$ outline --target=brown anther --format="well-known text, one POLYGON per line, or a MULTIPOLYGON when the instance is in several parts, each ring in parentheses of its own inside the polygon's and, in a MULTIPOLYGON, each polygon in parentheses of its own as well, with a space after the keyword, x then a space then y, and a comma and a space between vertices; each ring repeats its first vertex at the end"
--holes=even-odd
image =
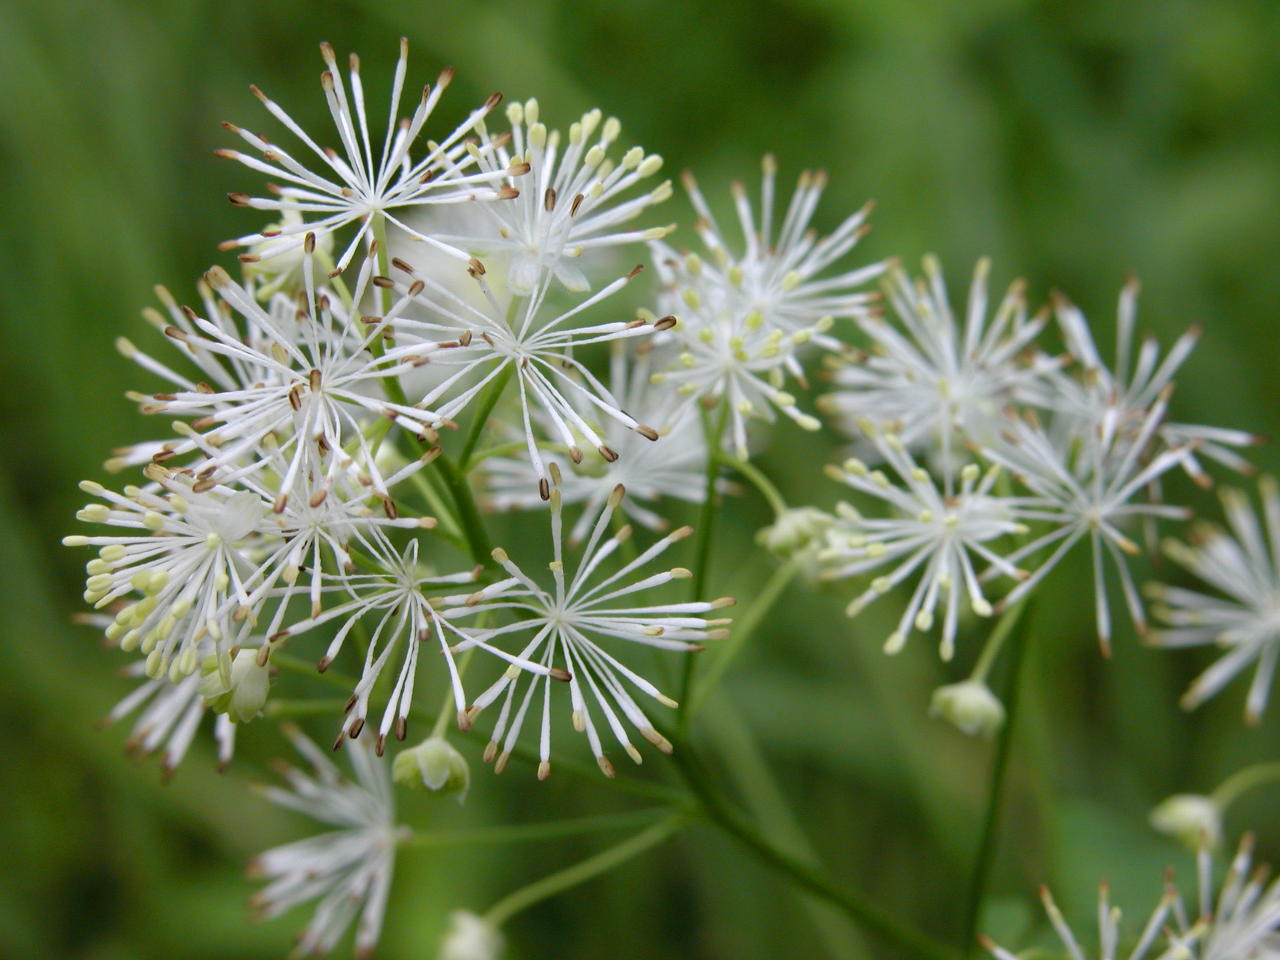
POLYGON ((644 268, 643 264, 637 264, 626 276, 626 280, 631 280, 641 272, 644 268))
POLYGON ((676 317, 672 315, 668 315, 661 318, 654 322, 654 327, 656 331, 664 331, 673 328, 678 322, 676 317))
POLYGON ((557 193, 553 187, 549 187, 545 189, 544 198, 544 209, 549 212, 554 211, 556 205, 557 193))
POLYGON ((545 477, 539 479, 539 494, 541 499, 545 501, 550 501, 550 488, 547 480, 545 477))
POLYGON ((502 186, 496 190, 498 199, 516 199, 520 194, 519 189, 512 186, 502 186))
POLYGON ((393 257, 390 262, 393 267, 411 275, 414 274, 414 268, 401 258, 393 257))
POLYGON ((321 382, 321 372, 317 369, 313 368, 309 373, 309 387, 311 391, 316 392, 320 390, 321 382))
POLYGON ((571 446, 569 449, 570 456, 575 464, 580 464, 583 459, 583 452, 578 446, 571 446))
POLYGON ((571 217, 575 217, 585 198, 583 194, 579 193, 574 198, 571 205, 570 212, 571 217))
POLYGON ((499 104, 503 98, 503 94, 500 92, 495 92, 488 97, 485 102, 484 107, 487 110, 491 110, 499 104))
POLYGON ((614 450, 606 445, 601 445, 597 448, 602 457, 609 462, 614 462, 618 460, 619 454, 614 450))
POLYGON ((651 441, 656 441, 660 438, 658 432, 652 427, 642 424, 638 424, 635 429, 640 435, 651 441))
POLYGON ((251 198, 247 194, 241 193, 233 192, 227 194, 228 200, 234 205, 242 207, 249 207, 251 198))

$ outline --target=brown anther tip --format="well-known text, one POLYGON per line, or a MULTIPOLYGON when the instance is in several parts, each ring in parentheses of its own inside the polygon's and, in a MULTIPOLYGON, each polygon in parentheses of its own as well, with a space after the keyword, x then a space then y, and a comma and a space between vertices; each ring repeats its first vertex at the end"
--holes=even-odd
POLYGON ((402 741, 406 739, 407 733, 407 718, 402 716, 398 716, 395 722, 394 729, 394 734, 397 740, 402 741))
POLYGON ((660 438, 658 433, 654 428, 640 423, 635 429, 637 433, 651 441, 656 441, 660 438))
POLYGON ((392 257, 390 262, 392 266, 401 271, 411 275, 414 275, 414 267, 399 257, 392 257))
POLYGON ((495 92, 486 99, 484 107, 487 110, 491 110, 501 103, 504 95, 500 92, 495 92))
POLYGON ((497 191, 497 195, 499 199, 513 199, 519 196, 520 192, 518 188, 511 186, 502 186, 497 191))
POLYGON ((551 668, 549 671, 549 676, 553 679, 565 682, 572 680, 572 676, 568 671, 561 668, 551 668))
POLYGON ((259 256, 254 254, 242 253, 237 258, 240 263, 250 264, 260 262, 262 258, 259 256))
POLYGON ((305 253, 310 254, 314 253, 316 242, 316 237, 314 232, 309 232, 305 235, 304 242, 304 249, 305 253))
POLYGON ((226 194, 228 199, 235 206, 247 207, 251 198, 247 194, 234 192, 226 194))
POLYGON ((337 752, 341 747, 346 736, 345 730, 341 730, 330 747, 333 752, 337 752))
POLYGON ((376 756, 380 757, 384 756, 386 739, 384 735, 380 733, 376 737, 374 743, 374 751, 376 756))
POLYGON ((678 322, 677 318, 672 315, 668 315, 661 318, 653 323, 655 330, 662 331, 673 328, 678 322))
POLYGON ((326 671, 332 662, 332 658, 328 656, 323 656, 317 664, 317 671, 323 673, 326 671))
POLYGON ((483 276, 487 273, 483 263, 478 258, 472 257, 469 261, 469 267, 472 272, 473 276, 483 276))
POLYGON ((545 501, 550 501, 550 487, 546 478, 539 478, 539 494, 541 499, 545 501))
POLYGON ((608 462, 616 462, 619 458, 619 454, 614 450, 606 445, 601 444, 597 449, 601 456, 608 462))
POLYGON ((638 264, 626 275, 626 279, 629 281, 642 272, 644 268, 644 264, 638 264))

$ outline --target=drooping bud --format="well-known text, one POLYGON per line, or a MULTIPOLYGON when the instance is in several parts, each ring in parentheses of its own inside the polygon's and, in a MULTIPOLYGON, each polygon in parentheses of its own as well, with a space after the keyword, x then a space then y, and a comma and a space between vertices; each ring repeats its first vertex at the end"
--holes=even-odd
POLYGON ((463 756, 444 737, 430 737, 414 747, 402 751, 394 758, 393 777, 396 783, 412 789, 427 789, 438 793, 442 796, 456 796, 460 805, 465 802, 470 783, 469 765, 463 756))
POLYGON ((224 673, 216 657, 207 658, 202 665, 202 676, 199 686, 199 693, 212 710, 228 715, 233 722, 246 723, 258 716, 267 702, 270 684, 268 662, 266 657, 259 658, 259 650, 242 648, 233 652, 229 668, 224 673))
POLYGON ((1160 832, 1171 836, 1194 851, 1206 845, 1213 849, 1220 845, 1222 837, 1222 809, 1219 803, 1209 796, 1193 794, 1177 794, 1169 797, 1156 806, 1150 814, 1150 822, 1153 828, 1160 832))
POLYGON ((946 720, 967 735, 989 738, 1001 728, 1005 720, 1005 710, 1001 702, 981 680, 970 679, 962 682, 939 687, 933 692, 929 712, 931 716, 946 720))
POLYGON ((497 928, 483 917, 468 911, 454 911, 449 917, 449 926, 441 945, 437 960, 498 960, 503 948, 503 937, 497 928))
POLYGON ((756 537, 758 543, 776 555, 786 558, 794 556, 817 544, 835 520, 831 515, 812 507, 789 508, 780 513, 774 523, 759 530, 756 537))

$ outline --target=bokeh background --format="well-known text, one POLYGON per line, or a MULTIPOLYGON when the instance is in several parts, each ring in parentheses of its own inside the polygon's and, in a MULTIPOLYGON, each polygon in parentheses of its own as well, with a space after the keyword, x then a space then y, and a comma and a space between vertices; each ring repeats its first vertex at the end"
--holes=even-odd
MULTIPOLYGON (((79 602, 82 557, 58 545, 82 499, 74 482, 97 477, 108 448, 152 434, 122 395, 140 376, 110 346, 117 334, 148 338, 140 313, 157 281, 186 292, 222 240, 253 227, 221 198, 252 175, 212 156, 229 141, 218 120, 268 126, 247 84, 265 87, 313 129, 326 129, 316 41, 362 53, 370 94, 382 95, 401 33, 412 39, 411 66, 420 83, 448 63, 459 70, 447 107, 459 113, 493 90, 542 99, 544 115, 565 121, 595 104, 624 120, 624 138, 665 155, 671 171, 690 166, 718 201, 731 178, 755 179, 760 153, 773 150, 785 175, 824 166, 832 182, 817 219, 827 227, 871 196, 879 202, 867 256, 941 254, 959 291, 978 255, 992 255, 997 286, 1024 275, 1035 299, 1058 287, 1082 304, 1105 339, 1113 328, 1115 294, 1129 270, 1144 279, 1140 326, 1169 341, 1193 321, 1206 332, 1174 399, 1176 416, 1280 435, 1276 344, 1280 334, 1280 6, 1261 0, 970 0, 966 3, 803 0, 314 2, 21 0, 5 4, 0 39, 0 458, 1 724, 0 955, 27 958, 262 958, 283 956, 305 912, 259 926, 246 922, 244 861, 265 847, 312 831, 246 790, 287 747, 268 725, 248 729, 232 771, 219 776, 203 739, 168 786, 153 762, 133 763, 121 753, 128 725, 99 731, 94 724, 130 686, 117 672, 122 658, 69 621, 79 602)), ((839 594, 796 587, 778 607, 704 716, 704 751, 719 757, 726 785, 796 850, 816 845, 834 873, 940 937, 956 938, 992 748, 926 718, 928 691, 963 671, 940 665, 926 642, 889 661, 879 653, 884 620, 844 621, 839 594)), ((1149 651, 1121 631, 1111 663, 1098 657, 1081 569, 1058 577, 1035 612, 1026 699, 986 928, 1018 943, 1036 935, 1035 884, 1046 881, 1087 928, 1096 881, 1106 876, 1133 918, 1156 899, 1165 862, 1190 879, 1188 858, 1145 824, 1150 807, 1171 792, 1206 791, 1243 764, 1278 755, 1280 704, 1257 729, 1243 726, 1239 684, 1190 717, 1175 700, 1210 654, 1149 651)), ((710 829, 696 829, 650 856, 516 918, 509 930, 514 958, 875 956, 848 927, 781 888, 710 829)), ((430 958, 448 910, 475 907, 604 845, 599 836, 509 847, 415 849, 402 856, 381 957, 430 958)), ((468 807, 414 806, 411 815, 446 829, 632 807, 642 802, 600 783, 560 775, 543 786, 515 766, 501 781, 481 769, 468 807)), ((772 567, 749 539, 767 515, 749 496, 730 501, 713 592, 751 595, 772 567)), ((829 504, 834 494, 815 467, 832 454, 830 439, 786 435, 760 459, 791 500, 829 504)), ((1256 828, 1266 857, 1280 861, 1277 787, 1252 794, 1232 812, 1230 834, 1256 828)), ((1252 451, 1264 470, 1280 466, 1274 445, 1252 451)), ((1212 515, 1213 497, 1178 489, 1212 515)), ((659 760, 633 776, 668 779, 659 760)), ((662 216, 688 218, 679 196, 662 216)))

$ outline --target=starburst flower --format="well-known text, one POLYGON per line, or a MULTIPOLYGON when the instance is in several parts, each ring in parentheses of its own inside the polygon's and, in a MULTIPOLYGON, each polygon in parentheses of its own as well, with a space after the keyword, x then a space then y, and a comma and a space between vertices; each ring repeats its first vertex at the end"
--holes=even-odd
POLYGON ((546 308, 547 283, 531 297, 512 299, 508 306, 500 303, 484 278, 484 266, 474 260, 470 271, 484 294, 484 308, 475 306, 429 276, 419 276, 410 264, 397 260, 394 266, 412 279, 408 284, 385 277, 377 280, 425 308, 430 319, 399 315, 389 322, 406 351, 421 341, 426 347, 446 342, 452 347, 433 361, 456 370, 420 398, 416 407, 436 409, 438 417, 453 419, 501 375, 515 378, 525 442, 543 500, 550 496, 546 461, 539 451, 537 428, 544 419, 576 463, 584 457, 577 437, 585 438, 609 462, 620 456, 578 410, 583 405, 652 441, 659 438, 656 430, 635 420, 573 352, 580 347, 644 335, 668 328, 675 319, 611 321, 583 325, 578 317, 628 284, 640 272, 638 267, 562 313, 546 308))
MULTIPOLYGON (((1120 952, 1124 936, 1120 909, 1111 905, 1109 884, 1101 884, 1098 905, 1098 945, 1096 953, 1087 953, 1046 888, 1041 888, 1041 900, 1054 931, 1071 960, 1119 960, 1122 956, 1132 960, 1270 960, 1280 954, 1280 880, 1266 884, 1265 870, 1252 871, 1252 838, 1246 835, 1232 861, 1215 901, 1211 854, 1204 846, 1197 856, 1198 896, 1190 914, 1172 880, 1166 882, 1166 889, 1132 947, 1120 952)), ((1013 953, 983 936, 981 945, 999 960, 1019 960, 1013 953)))
POLYGON ((423 590, 475 581, 480 569, 445 575, 424 574, 418 563, 418 540, 413 540, 401 552, 388 548, 370 557, 372 572, 349 573, 338 583, 323 589, 348 597, 343 603, 323 609, 268 637, 274 646, 334 620, 340 624, 317 667, 322 673, 339 654, 358 622, 373 621, 360 678, 347 704, 345 718, 335 746, 347 739, 357 739, 363 730, 377 682, 394 657, 400 658, 395 681, 386 703, 375 740, 375 750, 380 756, 391 731, 400 740, 405 739, 421 647, 434 639, 446 661, 461 728, 470 727, 461 679, 452 651, 460 644, 480 647, 517 668, 540 674, 548 670, 527 658, 513 656, 451 623, 437 612, 436 603, 423 590))
POLYGON ((897 487, 883 471, 872 470, 856 458, 828 471, 832 478, 889 506, 891 517, 867 517, 848 504, 841 504, 835 523, 826 531, 827 546, 818 555, 825 579, 843 579, 890 567, 848 605, 847 614, 855 617, 867 605, 919 571, 919 580, 895 630, 885 643, 886 653, 901 651, 912 628, 927 632, 934 626, 938 605, 944 605, 939 653, 946 660, 953 656, 962 598, 977 616, 990 616, 993 609, 979 582, 985 571, 1024 581, 1029 575, 994 550, 996 540, 1025 532, 1023 498, 1000 497, 993 491, 1000 469, 981 470, 970 462, 954 474, 943 474, 941 487, 928 472, 916 464, 899 435, 882 432, 865 420, 863 430, 903 485, 897 487))
POLYGON ((267 787, 262 791, 268 800, 338 829, 266 851, 250 864, 250 875, 264 877, 269 883, 251 899, 261 919, 270 919, 309 899, 319 901, 313 918, 298 939, 296 956, 315 956, 330 952, 359 911, 355 937, 356 957, 370 958, 379 939, 392 879, 396 846, 408 829, 397 825, 389 765, 360 743, 352 743, 346 751, 357 780, 347 780, 329 758, 293 726, 284 728, 299 753, 312 765, 312 773, 286 767, 283 772, 289 788, 267 787))
MULTIPOLYGON (((1139 430, 1148 410, 1168 387, 1195 347, 1201 333, 1197 326, 1182 334, 1162 359, 1158 342, 1148 336, 1134 352, 1139 282, 1131 278, 1120 291, 1117 313, 1115 363, 1108 368, 1094 341, 1090 326, 1081 310, 1060 294, 1055 297, 1055 313, 1069 351, 1083 367, 1086 375, 1079 382, 1065 378, 1057 383, 1064 406, 1086 429, 1100 423, 1104 431, 1139 430)), ((1200 462, 1201 455, 1239 472, 1252 472, 1252 466, 1234 450, 1260 442, 1260 437, 1240 430, 1172 422, 1161 423, 1157 435, 1168 446, 1187 449, 1181 465, 1190 476, 1204 486, 1211 482, 1200 462)))
POLYGON ((219 659, 225 660, 227 650, 243 643, 266 596, 260 588, 266 572, 253 555, 271 505, 251 490, 233 491, 153 465, 146 472, 153 483, 143 488, 129 486, 120 494, 86 480, 80 489, 106 502, 87 505, 76 515, 83 521, 121 529, 121 534, 66 537, 65 545, 99 547, 99 557, 88 564, 85 600, 102 610, 140 593, 141 597, 120 607, 105 635, 126 651, 138 649, 146 656, 146 675, 155 679, 167 673, 174 682, 196 672, 205 640, 211 637, 219 659))
POLYGON ((594 108, 570 126, 566 140, 542 123, 537 99, 507 106, 510 133, 492 139, 482 123, 479 128, 482 149, 476 154, 479 168, 500 176, 511 190, 521 194, 511 202, 478 205, 478 217, 471 218, 478 229, 461 233, 435 232, 437 240, 488 257, 496 255, 506 258, 506 283, 513 295, 530 296, 551 276, 570 291, 581 292, 591 288, 589 276, 580 265, 588 255, 603 249, 658 239, 671 232, 673 225, 637 229, 629 225, 651 206, 667 199, 672 192, 669 180, 644 193, 635 193, 637 186, 661 170, 662 158, 635 146, 617 159, 609 154, 621 131, 621 124, 612 116, 602 122, 602 112, 594 108), (518 180, 511 171, 530 171, 518 180))
POLYGON ((510 669, 476 699, 468 712, 473 716, 500 699, 502 706, 484 757, 502 771, 536 697, 541 703, 538 777, 548 777, 551 763, 551 679, 567 679, 573 728, 584 733, 602 771, 612 777, 615 769, 605 753, 597 721, 602 718, 618 743, 637 764, 643 759, 627 734, 627 723, 662 751, 670 753, 671 743, 656 730, 632 694, 632 689, 670 708, 676 702, 614 655, 630 643, 660 650, 691 651, 701 649, 703 641, 726 636, 724 619, 706 619, 704 615, 733 603, 731 599, 633 606, 627 597, 691 575, 685 568, 670 568, 633 580, 629 579, 692 531, 686 526, 672 532, 592 585, 593 574, 630 539, 631 529, 626 526, 606 537, 613 513, 622 501, 624 489, 617 487, 593 526, 576 570, 569 573, 564 560, 561 498, 558 488, 551 489, 552 572, 554 583, 550 590, 539 585, 499 548, 493 556, 510 576, 470 595, 450 598, 445 616, 452 621, 505 611, 521 618, 507 625, 473 630, 474 638, 460 645, 459 649, 522 634, 532 635, 517 655, 541 665, 541 676, 510 669))
POLYGON ((963 318, 953 312, 940 263, 931 255, 924 260, 924 281, 913 281, 902 268, 892 268, 884 286, 895 320, 869 312, 854 317, 871 344, 868 351, 833 360, 836 390, 819 399, 819 408, 832 414, 851 431, 863 417, 882 428, 896 430, 911 449, 936 451, 944 464, 954 455, 960 440, 987 442, 999 429, 1002 411, 1009 405, 1049 408, 1053 401, 1048 375, 1062 363, 1038 350, 1034 345, 1046 322, 1045 316, 1027 316, 1023 282, 1015 280, 991 315, 988 291, 989 260, 980 260, 975 269, 963 318))
POLYGON ((237 150, 223 149, 217 153, 271 177, 283 185, 272 187, 275 197, 259 198, 242 193, 228 194, 234 205, 300 216, 297 220, 284 219, 273 228, 225 242, 224 248, 251 246, 255 251, 245 256, 250 262, 287 254, 302 244, 306 233, 332 233, 356 222, 360 225, 335 264, 335 273, 345 270, 362 241, 372 247, 377 218, 383 218, 412 237, 465 260, 468 255, 404 224, 402 211, 427 205, 510 198, 518 192, 500 181, 517 171, 478 167, 475 160, 495 148, 491 142, 478 149, 466 139, 502 97, 496 93, 440 142, 427 141, 424 154, 414 160, 410 153, 453 75, 452 69, 441 73, 435 87, 426 86, 411 118, 397 117, 406 80, 408 41, 402 37, 392 87, 386 132, 376 161, 357 56, 349 56, 349 95, 330 44, 320 44, 326 66, 321 82, 342 150, 320 146, 286 111, 255 87, 251 88, 263 105, 314 157, 311 168, 282 147, 230 123, 223 125, 261 153, 261 159, 237 150), (263 246, 264 238, 279 241, 263 246))
POLYGON ((1087 537, 1092 553, 1097 630, 1103 653, 1109 655, 1112 623, 1105 574, 1108 558, 1118 573, 1126 606, 1136 630, 1145 635, 1147 624, 1143 605, 1128 566, 1128 559, 1142 550, 1124 531, 1136 520, 1186 519, 1186 508, 1138 499, 1145 489, 1186 457, 1186 448, 1168 448, 1149 456, 1153 438, 1166 412, 1168 390, 1162 392, 1133 431, 1108 431, 1100 424, 1073 440, 1050 436, 1034 416, 1009 418, 997 444, 983 449, 985 458, 1008 469, 1032 494, 1023 515, 1025 519, 1050 524, 1049 531, 1032 539, 1005 559, 1016 564, 1052 546, 1052 551, 1031 577, 1014 587, 1003 603, 1010 606, 1039 584, 1076 543, 1087 537))
POLYGON ((1245 718, 1257 723, 1265 709, 1280 650, 1280 493, 1273 478, 1263 478, 1259 485, 1262 504, 1262 521, 1239 490, 1222 490, 1221 499, 1231 532, 1206 523, 1195 527, 1191 545, 1174 540, 1166 541, 1165 552, 1176 562, 1218 592, 1212 593, 1150 583, 1146 590, 1158 603, 1155 614, 1168 626, 1153 633, 1151 643, 1166 647, 1214 645, 1227 652, 1196 679, 1181 701, 1184 707, 1191 710, 1220 691, 1230 680, 1253 663, 1257 665, 1246 697, 1245 718))
MULTIPOLYGON (((622 343, 613 344, 609 384, 622 406, 656 425, 661 440, 656 445, 612 418, 594 424, 608 446, 618 453, 616 461, 605 461, 602 469, 586 464, 575 464, 569 456, 547 455, 548 462, 555 462, 561 471, 561 497, 564 504, 585 504, 570 533, 570 543, 581 542, 613 490, 621 483, 629 493, 625 509, 629 517, 649 529, 666 530, 667 522, 660 511, 659 501, 666 497, 700 504, 705 497, 706 441, 700 421, 687 410, 677 410, 677 400, 650 384, 651 354, 645 341, 633 353, 622 343)), ((532 490, 535 479, 531 465, 525 460, 497 456, 484 463, 488 503, 498 509, 529 509, 540 502, 532 490)), ((589 423, 600 419, 579 400, 579 412, 589 423)))
MULTIPOLYGON (((382 416, 411 432, 431 439, 443 420, 437 413, 385 398, 382 383, 425 362, 440 345, 426 342, 390 347, 379 357, 370 350, 404 304, 393 304, 386 317, 364 324, 338 298, 315 284, 308 256, 304 298, 299 302, 279 294, 265 305, 217 266, 205 274, 206 290, 216 294, 227 307, 205 296, 206 318, 189 309, 170 309, 171 322, 162 331, 195 362, 207 379, 194 381, 124 343, 121 349, 144 368, 171 381, 172 392, 134 396, 144 413, 193 418, 183 440, 169 441, 151 455, 153 460, 164 461, 199 450, 210 467, 252 466, 264 459, 264 449, 288 451, 288 464, 279 482, 274 508, 282 512, 299 478, 320 477, 340 467, 341 459, 325 455, 350 440, 359 457, 376 475, 375 461, 365 428, 382 416)), ((352 302, 360 303, 372 279, 372 261, 366 260, 352 293, 352 302)), ((384 483, 378 491, 387 497, 384 483)))

